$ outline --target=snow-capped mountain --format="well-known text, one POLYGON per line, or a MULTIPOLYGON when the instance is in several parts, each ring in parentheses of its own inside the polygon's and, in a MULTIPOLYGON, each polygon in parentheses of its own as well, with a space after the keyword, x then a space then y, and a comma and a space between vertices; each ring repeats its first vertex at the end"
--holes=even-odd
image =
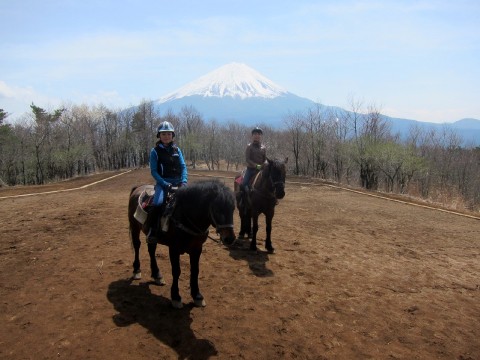
POLYGON ((280 96, 288 95, 287 91, 245 64, 237 63, 230 63, 219 68, 187 84, 176 91, 161 98, 158 102, 162 103, 190 96, 215 97, 229 97, 243 99, 257 97, 271 99, 280 96))
POLYGON ((162 97, 154 103, 156 108, 162 113, 169 111, 176 113, 180 112, 184 107, 192 107, 202 115, 205 120, 214 119, 221 123, 228 121, 235 121, 248 126, 262 124, 266 124, 276 127, 280 127, 284 118, 290 113, 304 110, 315 105, 314 101, 299 97, 289 92, 247 65, 239 63, 229 63, 189 83, 177 90, 162 97))
MULTIPOLYGON (((169 111, 179 114, 184 107, 190 107, 194 109, 207 121, 214 119, 220 123, 232 121, 248 126, 265 125, 280 128, 285 125, 284 120, 291 114, 302 113, 319 105, 310 99, 300 97, 288 91, 245 64, 235 63, 230 63, 200 77, 177 90, 153 102, 156 109, 162 114, 169 111)), ((480 145, 480 120, 474 119, 464 119, 454 123, 445 124, 427 123, 409 119, 392 118, 384 115, 385 120, 390 122, 393 133, 397 133, 406 138, 411 127, 415 125, 421 128, 430 128, 439 131, 446 127, 455 130, 465 141, 480 145)), ((322 109, 326 115, 333 112, 339 116, 349 111, 334 106, 322 105, 322 109)))

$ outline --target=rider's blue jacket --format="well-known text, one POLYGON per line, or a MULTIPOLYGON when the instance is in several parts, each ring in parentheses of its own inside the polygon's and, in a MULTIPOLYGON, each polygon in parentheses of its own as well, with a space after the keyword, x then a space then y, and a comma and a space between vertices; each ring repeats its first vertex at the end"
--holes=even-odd
POLYGON ((166 146, 160 143, 153 148, 150 153, 150 158, 149 165, 150 163, 151 174, 156 181, 156 184, 165 188, 171 185, 176 186, 182 183, 187 183, 188 178, 187 169, 183 155, 180 149, 179 149, 173 142, 166 146))

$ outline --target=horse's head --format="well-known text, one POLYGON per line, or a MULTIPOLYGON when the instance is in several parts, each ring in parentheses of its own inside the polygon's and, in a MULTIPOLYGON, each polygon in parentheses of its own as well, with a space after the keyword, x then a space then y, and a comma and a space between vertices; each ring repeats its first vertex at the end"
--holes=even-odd
POLYGON ((220 236, 222 243, 226 245, 231 245, 235 240, 235 235, 233 227, 233 217, 235 206, 235 201, 233 193, 229 188, 222 184, 219 184, 218 190, 215 194, 215 197, 211 203, 209 209, 209 213, 211 224, 215 227, 217 232, 220 236))
POLYGON ((267 159, 268 162, 269 174, 271 180, 274 188, 275 197, 278 199, 283 199, 285 195, 285 188, 286 168, 286 164, 288 161, 288 157, 283 160, 273 160, 267 159))

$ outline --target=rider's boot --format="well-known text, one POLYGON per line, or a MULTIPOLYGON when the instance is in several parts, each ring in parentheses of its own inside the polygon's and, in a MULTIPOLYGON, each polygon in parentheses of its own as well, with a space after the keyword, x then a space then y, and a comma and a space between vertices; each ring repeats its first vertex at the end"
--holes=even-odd
POLYGON ((162 232, 168 232, 170 219, 174 211, 175 203, 175 196, 173 192, 169 195, 167 203, 163 205, 163 209, 161 218, 160 223, 162 232))
POLYGON ((244 188, 243 193, 245 203, 246 207, 248 205, 250 205, 250 189, 247 184, 246 186, 245 184, 244 188))
POLYGON ((248 185, 244 185, 243 196, 243 198, 245 213, 247 213, 247 207, 251 205, 250 202, 249 190, 249 186, 248 185))
POLYGON ((158 241, 158 225, 160 216, 161 208, 160 206, 156 206, 152 208, 148 214, 147 221, 147 225, 149 229, 147 236, 147 243, 157 243, 158 241))
POLYGON ((245 185, 241 184, 239 186, 239 195, 238 199, 240 207, 241 206, 243 206, 245 197, 244 196, 244 186, 245 185))

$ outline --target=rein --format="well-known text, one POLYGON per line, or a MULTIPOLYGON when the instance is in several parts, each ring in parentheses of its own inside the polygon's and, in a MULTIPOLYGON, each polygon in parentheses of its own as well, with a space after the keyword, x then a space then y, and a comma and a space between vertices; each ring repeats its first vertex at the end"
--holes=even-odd
MULTIPOLYGON (((206 236, 217 243, 221 243, 221 240, 215 239, 209 235, 209 230, 210 224, 205 231, 200 230, 188 217, 186 219, 194 229, 194 231, 179 221, 177 221, 172 215, 172 219, 176 227, 192 236, 206 236)), ((211 220, 218 233, 218 229, 229 228, 234 228, 233 224, 224 224, 218 225, 213 215, 213 212, 210 205, 209 210, 210 220, 211 220)))
POLYGON ((253 188, 252 190, 258 192, 256 193, 266 198, 276 198, 275 193, 275 187, 277 184, 281 184, 284 182, 280 181, 276 181, 274 182, 272 178, 270 168, 269 170, 268 179, 266 180, 270 180, 270 184, 272 185, 271 189, 267 189, 269 190, 267 194, 265 194, 260 191, 262 189, 256 189, 255 186, 259 177, 263 180, 263 171, 259 172, 254 179, 252 186, 253 188))
MULTIPOLYGON (((173 220, 175 227, 176 227, 192 236, 204 236, 208 234, 208 228, 204 231, 203 232, 200 230, 194 225, 195 229, 196 227, 197 232, 194 231, 189 228, 182 223, 178 221, 174 218, 172 216, 171 220, 173 220)), ((193 225, 191 221, 189 219, 189 222, 193 225)))

